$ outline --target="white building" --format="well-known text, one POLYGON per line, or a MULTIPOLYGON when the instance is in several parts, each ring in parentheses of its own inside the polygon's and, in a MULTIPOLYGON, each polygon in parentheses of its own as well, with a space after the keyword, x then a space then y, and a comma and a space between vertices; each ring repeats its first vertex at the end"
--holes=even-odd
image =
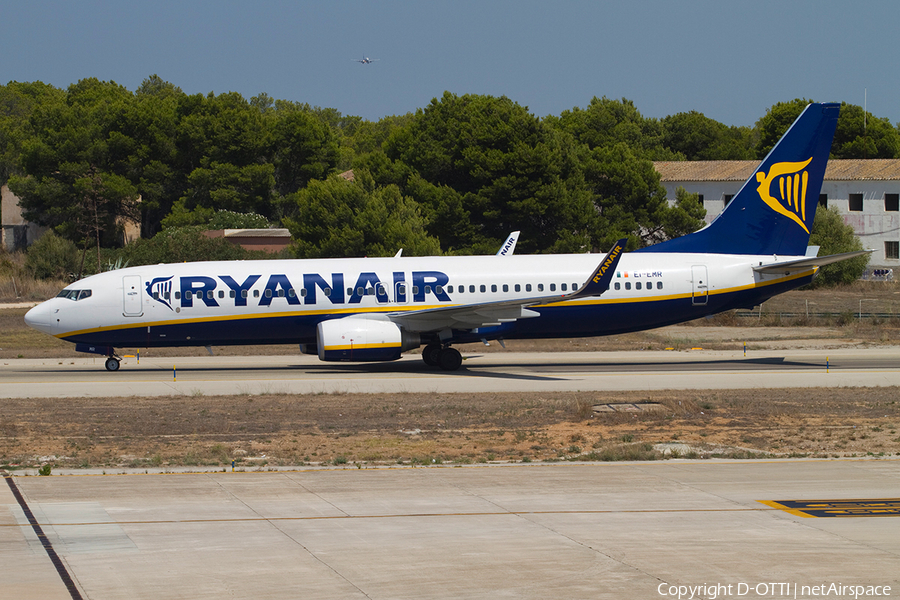
MULTIPOLYGON (((870 260, 870 268, 889 269, 900 267, 900 159, 843 160, 831 159, 828 164, 819 200, 820 206, 837 208, 847 224, 852 225, 864 248, 874 250, 870 260)), ((674 202, 677 187, 682 187, 689 192, 699 194, 707 213, 706 220, 711 221, 727 204, 758 166, 758 161, 672 161, 654 163, 670 202, 674 202)))

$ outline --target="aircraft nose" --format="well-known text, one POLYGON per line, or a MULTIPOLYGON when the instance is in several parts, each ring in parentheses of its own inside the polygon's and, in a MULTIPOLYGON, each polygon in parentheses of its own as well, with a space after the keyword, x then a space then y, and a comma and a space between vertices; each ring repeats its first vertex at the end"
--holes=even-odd
POLYGON ((47 333, 51 333, 53 320, 52 315, 52 310, 50 306, 50 302, 44 302, 29 310, 24 317, 25 323, 29 326, 37 330, 47 333))

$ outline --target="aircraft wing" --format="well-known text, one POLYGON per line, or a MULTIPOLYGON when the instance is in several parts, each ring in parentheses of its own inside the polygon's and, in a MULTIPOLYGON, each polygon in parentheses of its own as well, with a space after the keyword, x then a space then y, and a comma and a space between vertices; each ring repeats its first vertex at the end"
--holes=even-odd
POLYGON ((541 295, 499 301, 439 307, 409 312, 397 312, 387 315, 390 319, 410 331, 434 331, 449 328, 462 329, 495 326, 521 319, 537 317, 541 314, 528 308, 556 302, 592 296, 599 296, 608 290, 618 262, 622 254, 627 240, 623 239, 618 241, 611 251, 603 258, 587 280, 578 290, 567 294, 541 295))
POLYGON ((819 267, 864 255, 871 254, 875 250, 863 250, 821 257, 812 257, 767 264, 753 267, 753 270, 760 273, 773 274, 775 273, 788 275, 792 273, 806 271, 814 267, 819 267))

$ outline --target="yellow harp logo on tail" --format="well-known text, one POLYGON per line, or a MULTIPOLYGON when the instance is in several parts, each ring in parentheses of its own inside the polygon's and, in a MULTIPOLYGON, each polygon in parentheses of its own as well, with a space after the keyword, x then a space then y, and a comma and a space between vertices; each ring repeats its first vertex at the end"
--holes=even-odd
POLYGON ((773 164, 767 175, 760 171, 756 173, 756 179, 759 184, 757 190, 762 200, 775 211, 793 220, 809 233, 806 223, 806 198, 809 175, 804 169, 810 164, 812 158, 802 162, 784 162, 773 164), (777 193, 781 198, 776 198, 771 195, 772 185, 777 182, 777 193))

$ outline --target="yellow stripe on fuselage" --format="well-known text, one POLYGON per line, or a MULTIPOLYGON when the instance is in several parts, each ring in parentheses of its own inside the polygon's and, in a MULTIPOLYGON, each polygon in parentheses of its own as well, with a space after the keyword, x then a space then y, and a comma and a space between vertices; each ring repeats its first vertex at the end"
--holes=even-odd
MULTIPOLYGON (((374 313, 393 313, 412 312, 440 308, 451 308, 465 306, 462 304, 446 304, 442 305, 400 306, 396 305, 369 307, 340 308, 309 310, 300 310, 270 313, 253 313, 164 320, 151 322, 127 323, 105 327, 99 327, 54 334, 54 337, 63 338, 100 332, 145 327, 157 327, 169 325, 216 322, 224 322, 241 320, 303 316, 374 313)), ((691 298, 695 294, 689 293, 666 295, 649 295, 645 297, 613 298, 592 298, 558 302, 541 305, 537 308, 557 308, 569 306, 576 306, 641 303, 663 301, 691 298)), ((708 295, 720 295, 773 285, 809 276, 815 273, 818 267, 807 271, 769 281, 757 282, 745 285, 709 291, 708 295)))

